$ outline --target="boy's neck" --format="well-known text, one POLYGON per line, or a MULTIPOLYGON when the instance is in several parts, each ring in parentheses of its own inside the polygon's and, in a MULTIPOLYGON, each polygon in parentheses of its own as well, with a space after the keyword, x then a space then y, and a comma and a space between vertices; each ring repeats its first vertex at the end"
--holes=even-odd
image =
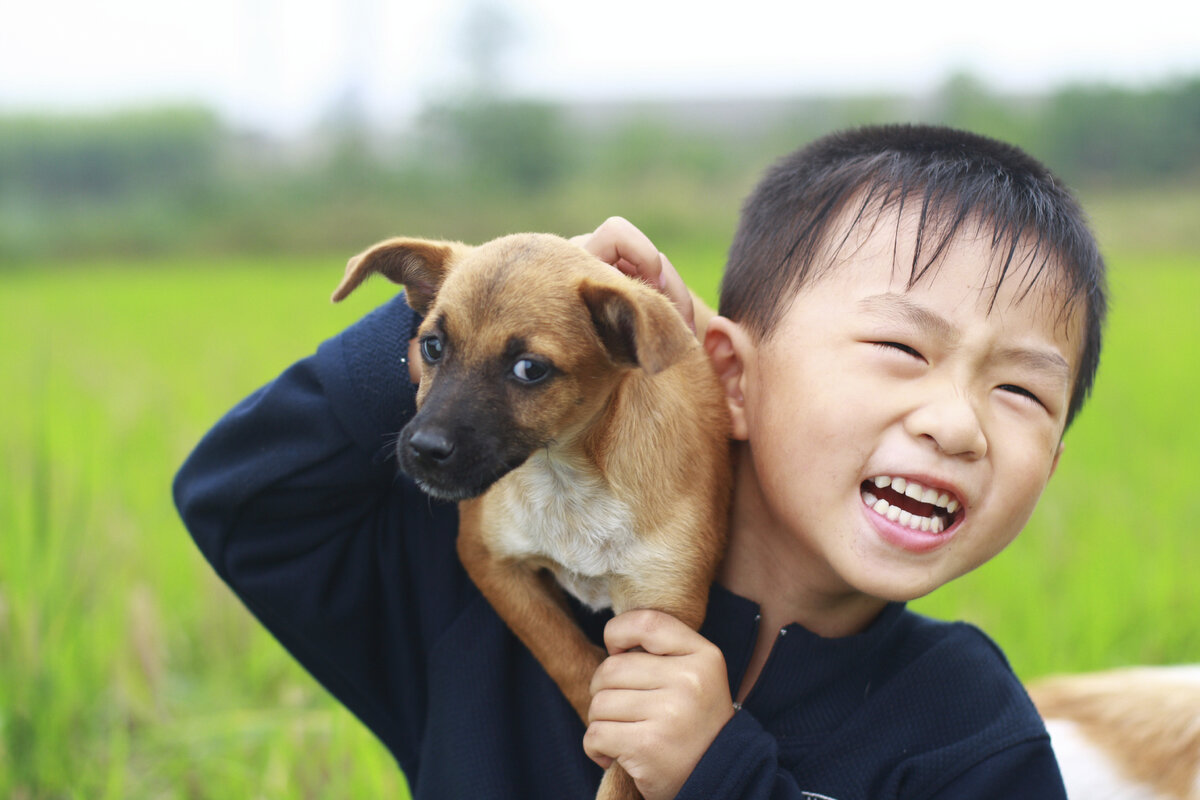
POLYGON ((887 605, 886 600, 861 593, 832 575, 828 565, 822 563, 795 537, 790 535, 771 520, 761 501, 751 459, 745 449, 738 448, 728 550, 718 573, 718 581, 727 589, 757 603, 761 612, 760 640, 773 638, 779 628, 795 623, 818 635, 831 638, 852 635, 863 631, 887 605))

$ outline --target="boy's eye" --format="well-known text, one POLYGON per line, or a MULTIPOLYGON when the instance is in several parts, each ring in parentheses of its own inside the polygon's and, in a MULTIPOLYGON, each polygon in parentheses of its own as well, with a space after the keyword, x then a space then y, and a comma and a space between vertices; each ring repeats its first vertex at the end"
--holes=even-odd
POLYGON ((1015 394, 1025 398, 1039 405, 1043 405, 1037 396, 1023 387, 1011 384, 1005 384, 998 387, 1001 390, 1015 394))
POLYGON ((444 353, 444 346, 440 338, 435 335, 430 335, 420 339, 420 352, 425 362, 432 365, 440 361, 444 353))
POLYGON ((898 342, 890 341, 878 341, 872 343, 881 348, 891 350, 897 350, 923 361, 925 360, 921 353, 909 346, 898 342))

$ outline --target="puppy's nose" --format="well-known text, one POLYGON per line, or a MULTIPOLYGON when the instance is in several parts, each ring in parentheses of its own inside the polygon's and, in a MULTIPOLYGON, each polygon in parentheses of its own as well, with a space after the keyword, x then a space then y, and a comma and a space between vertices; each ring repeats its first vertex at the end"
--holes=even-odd
POLYGON ((449 459, 454 450, 454 443, 446 436, 438 431, 424 430, 419 430, 412 435, 409 441, 409 447, 412 455, 419 459, 438 463, 442 463, 449 459))

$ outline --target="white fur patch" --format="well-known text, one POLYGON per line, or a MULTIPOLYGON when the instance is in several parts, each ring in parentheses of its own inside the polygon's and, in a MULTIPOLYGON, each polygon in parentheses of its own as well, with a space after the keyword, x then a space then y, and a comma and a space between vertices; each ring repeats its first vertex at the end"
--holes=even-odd
POLYGON ((1146 785, 1132 781, 1118 773, 1105 753, 1089 741, 1072 721, 1050 718, 1046 723, 1070 800, 1170 800, 1146 785))
POLYGON ((595 609, 608 608, 611 604, 606 577, 615 574, 629 574, 639 562, 642 549, 633 529, 633 516, 627 504, 615 497, 601 475, 589 465, 552 456, 546 449, 531 455, 524 465, 506 476, 497 498, 500 515, 496 520, 500 529, 499 541, 495 543, 502 555, 519 558, 537 556, 551 560, 563 568, 555 572, 559 583, 582 602, 595 609))

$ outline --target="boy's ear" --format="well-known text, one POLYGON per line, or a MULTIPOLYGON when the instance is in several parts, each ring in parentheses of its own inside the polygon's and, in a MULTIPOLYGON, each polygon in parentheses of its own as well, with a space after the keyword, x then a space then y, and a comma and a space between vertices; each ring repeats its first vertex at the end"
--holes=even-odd
POLYGON ((580 297, 590 314, 594 328, 610 359, 616 364, 640 367, 650 374, 654 374, 668 367, 687 352, 693 341, 692 334, 675 308, 668 301, 647 303, 638 302, 636 295, 609 284, 584 281, 579 288, 580 297))
POLYGON ((405 286, 407 303, 422 316, 428 311, 452 261, 471 248, 460 243, 398 237, 377 243, 348 261, 343 279, 331 296, 332 302, 340 302, 372 274, 379 273, 395 283, 405 286))
POLYGON ((704 338, 704 345, 711 364, 725 393, 725 398, 732 422, 731 435, 733 439, 744 441, 748 439, 745 404, 746 359, 754 352, 754 345, 749 336, 741 326, 725 317, 714 315, 707 321, 704 338))

